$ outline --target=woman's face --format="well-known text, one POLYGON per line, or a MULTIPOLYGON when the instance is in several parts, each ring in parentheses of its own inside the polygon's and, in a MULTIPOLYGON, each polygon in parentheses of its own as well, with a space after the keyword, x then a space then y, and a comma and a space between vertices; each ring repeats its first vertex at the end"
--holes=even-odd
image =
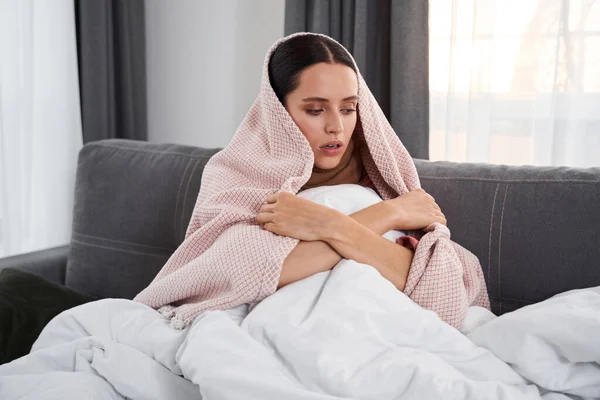
POLYGON ((319 63, 308 68, 301 73, 298 88, 285 97, 285 108, 308 141, 314 153, 314 166, 323 169, 335 168, 340 162, 352 137, 357 121, 358 82, 356 73, 346 65, 319 63))

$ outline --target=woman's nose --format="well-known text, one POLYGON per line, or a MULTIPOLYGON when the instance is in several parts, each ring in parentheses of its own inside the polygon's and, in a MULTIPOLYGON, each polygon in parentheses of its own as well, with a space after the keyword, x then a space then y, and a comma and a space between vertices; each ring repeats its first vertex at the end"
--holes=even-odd
POLYGON ((332 134, 338 134, 342 132, 343 130, 343 124, 340 116, 336 115, 332 116, 328 119, 326 129, 327 133, 332 134))

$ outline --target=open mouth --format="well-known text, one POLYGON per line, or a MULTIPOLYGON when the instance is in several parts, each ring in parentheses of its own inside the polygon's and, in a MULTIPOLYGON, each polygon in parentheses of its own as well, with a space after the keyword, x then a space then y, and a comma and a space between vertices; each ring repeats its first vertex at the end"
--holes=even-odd
POLYGON ((339 148, 343 145, 339 144, 332 144, 324 146, 321 148, 330 149, 334 149, 339 148))

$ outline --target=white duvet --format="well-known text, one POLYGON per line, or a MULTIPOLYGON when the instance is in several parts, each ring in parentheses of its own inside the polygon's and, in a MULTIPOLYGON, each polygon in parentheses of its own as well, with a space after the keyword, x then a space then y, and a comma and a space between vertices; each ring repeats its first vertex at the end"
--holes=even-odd
MULTIPOLYGON (((128 300, 109 299, 87 304, 64 312, 48 324, 27 356, 0 367, 0 399, 261 399, 536 399, 600 399, 600 287, 573 291, 499 317, 481 308, 471 307, 461 331, 451 328, 434 314, 419 307, 387 281, 372 267, 343 259, 331 272, 324 272, 287 286, 257 305, 245 305, 230 310, 203 313, 187 330, 176 331, 154 310, 128 300)), ((380 200, 372 190, 352 184, 303 191, 302 196, 348 213, 358 210, 380 200)), ((400 234, 391 231, 385 236, 392 240, 400 234)))

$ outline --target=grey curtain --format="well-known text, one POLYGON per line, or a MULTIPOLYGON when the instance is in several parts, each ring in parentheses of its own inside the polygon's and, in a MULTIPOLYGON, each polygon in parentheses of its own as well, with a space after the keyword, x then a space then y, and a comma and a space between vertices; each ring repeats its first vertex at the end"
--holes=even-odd
POLYGON ((285 35, 303 31, 327 34, 342 43, 353 55, 368 85, 394 129, 412 156, 416 158, 428 159, 429 153, 428 20, 428 0, 286 0, 285 19, 285 35))
POLYGON ((80 90, 84 143, 107 138, 123 138, 141 140, 147 140, 146 62, 144 0, 75 0, 76 26, 78 53, 80 90))

